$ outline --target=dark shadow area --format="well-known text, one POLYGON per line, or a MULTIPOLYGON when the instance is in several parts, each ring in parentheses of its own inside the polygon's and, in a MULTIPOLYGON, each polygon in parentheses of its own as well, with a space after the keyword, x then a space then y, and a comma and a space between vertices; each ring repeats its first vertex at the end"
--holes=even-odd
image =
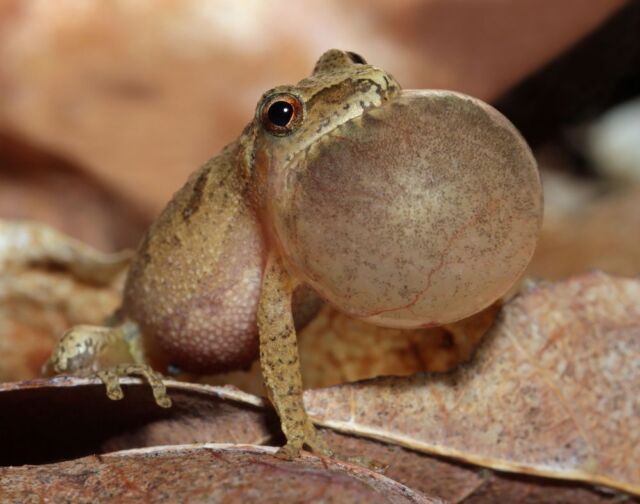
POLYGON ((124 399, 117 401, 108 400, 103 385, 47 386, 44 379, 32 382, 23 382, 20 389, 0 391, 0 466, 11 466, 27 464, 44 464, 123 449, 162 445, 211 442, 230 443, 258 443, 261 431, 268 432, 277 439, 280 435, 277 419, 271 414, 266 414, 259 408, 201 393, 185 390, 169 390, 174 406, 166 410, 155 404, 149 386, 145 384, 124 385, 124 399), (260 432, 256 432, 256 426, 263 426, 260 432), (40 385, 33 388, 30 383, 40 385))
POLYGON ((503 96, 494 102, 494 106, 509 118, 533 147, 557 136, 562 128, 594 118, 612 106, 640 95, 640 1, 631 1, 598 28, 573 47, 513 88, 503 96))

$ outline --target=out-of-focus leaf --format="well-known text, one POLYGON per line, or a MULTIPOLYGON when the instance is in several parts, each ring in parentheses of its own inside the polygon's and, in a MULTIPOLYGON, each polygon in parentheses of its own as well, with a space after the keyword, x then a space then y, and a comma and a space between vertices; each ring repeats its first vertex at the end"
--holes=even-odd
MULTIPOLYGON (((0 466, 14 466, 20 464, 42 464, 123 449, 206 442, 246 444, 279 444, 284 441, 274 411, 265 408, 265 401, 229 387, 214 387, 168 381, 167 386, 175 406, 168 410, 157 407, 147 385, 135 379, 124 380, 125 399, 115 402, 107 399, 102 385, 94 379, 60 378, 0 385, 0 430, 3 434, 0 466)), ((524 504, 581 502, 587 504, 609 504, 628 501, 627 496, 614 492, 606 492, 570 482, 555 481, 534 476, 501 474, 481 467, 450 461, 423 453, 369 439, 341 434, 324 429, 323 434, 330 445, 340 457, 365 457, 387 466, 384 475, 423 494, 455 503, 470 503, 519 502, 524 504)), ((51 472, 57 466, 49 465, 51 472)))
POLYGON ((430 453, 439 454, 502 470, 592 482, 639 494, 640 487, 640 404, 637 392, 640 388, 640 281, 593 273, 555 284, 540 284, 507 304, 483 345, 471 363, 448 375, 419 374, 410 378, 385 378, 306 392, 306 405, 315 421, 337 430, 380 439, 430 453))
POLYGON ((367 469, 333 460, 306 456, 291 462, 274 457, 275 448, 255 446, 204 445, 197 447, 166 447, 120 452, 101 457, 90 457, 51 465, 19 467, 0 469, 0 484, 4 499, 15 502, 30 502, 36 499, 50 499, 54 502, 72 502, 76 503, 111 502, 269 503, 344 502, 389 503, 433 503, 442 501, 429 498, 382 475, 367 469))
MULTIPOLYGON (((640 188, 632 187, 624 191, 620 191, 599 197, 584 197, 573 208, 559 209, 553 206, 545 210, 546 214, 542 232, 536 251, 527 271, 527 275, 547 279, 558 279, 594 269, 602 269, 608 273, 631 276, 640 274, 640 188)), ((565 196, 564 200, 572 200, 577 192, 571 184, 564 183, 566 187, 559 187, 561 181, 549 188, 555 191, 554 196, 556 201, 565 196)), ((546 185, 545 193, 549 192, 546 185)))
POLYGON ((4 221, 0 220, 0 354, 0 381, 6 381, 31 378, 38 375, 53 346, 61 334, 72 325, 81 323, 100 324, 120 306, 121 288, 130 253, 103 254, 44 225, 4 221))
POLYGON ((103 251, 115 251, 135 247, 151 218, 139 210, 136 204, 121 196, 111 188, 107 187, 86 171, 68 161, 47 151, 40 146, 28 144, 0 132, 0 217, 9 220, 27 220, 45 223, 103 251))

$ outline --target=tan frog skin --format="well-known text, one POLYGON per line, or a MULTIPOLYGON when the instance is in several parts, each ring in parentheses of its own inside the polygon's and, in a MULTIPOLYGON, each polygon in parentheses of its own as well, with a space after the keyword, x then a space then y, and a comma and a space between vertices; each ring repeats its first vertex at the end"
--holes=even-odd
POLYGON ((77 326, 64 335, 48 363, 52 372, 98 372, 111 398, 123 397, 117 377, 137 373, 148 378, 160 406, 171 405, 156 369, 164 372, 172 366, 189 372, 210 373, 246 367, 259 355, 265 384, 288 441, 279 454, 296 457, 304 445, 319 453, 330 453, 304 411, 295 329, 314 316, 322 297, 349 314, 384 326, 415 327, 442 324, 464 318, 490 304, 511 286, 531 257, 541 222, 541 189, 535 163, 524 141, 501 115, 476 100, 451 93, 404 92, 389 73, 370 65, 354 53, 330 49, 319 59, 311 76, 292 86, 280 86, 265 93, 258 103, 255 116, 236 141, 194 173, 147 232, 132 263, 126 283, 122 306, 110 327, 77 326), (131 362, 102 370, 98 355, 125 342, 131 362))

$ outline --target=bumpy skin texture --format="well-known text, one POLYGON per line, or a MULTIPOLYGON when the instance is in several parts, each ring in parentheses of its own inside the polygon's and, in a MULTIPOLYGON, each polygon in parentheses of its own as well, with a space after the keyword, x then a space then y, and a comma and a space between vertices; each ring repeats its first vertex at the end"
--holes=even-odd
POLYGON ((256 315, 265 251, 259 224, 245 197, 247 183, 238 169, 243 154, 239 144, 234 144, 193 174, 188 182, 176 195, 148 231, 132 264, 127 280, 123 303, 123 315, 139 324, 148 352, 159 368, 169 364, 195 372, 221 371, 245 366, 256 357, 258 346, 256 315))

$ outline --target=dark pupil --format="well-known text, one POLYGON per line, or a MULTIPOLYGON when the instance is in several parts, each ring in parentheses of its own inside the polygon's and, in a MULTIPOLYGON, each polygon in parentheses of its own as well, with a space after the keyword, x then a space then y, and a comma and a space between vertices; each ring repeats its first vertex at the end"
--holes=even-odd
POLYGON ((293 115, 294 110, 292 105, 285 101, 277 101, 270 106, 268 112, 268 117, 271 123, 283 127, 287 125, 290 121, 293 115))

